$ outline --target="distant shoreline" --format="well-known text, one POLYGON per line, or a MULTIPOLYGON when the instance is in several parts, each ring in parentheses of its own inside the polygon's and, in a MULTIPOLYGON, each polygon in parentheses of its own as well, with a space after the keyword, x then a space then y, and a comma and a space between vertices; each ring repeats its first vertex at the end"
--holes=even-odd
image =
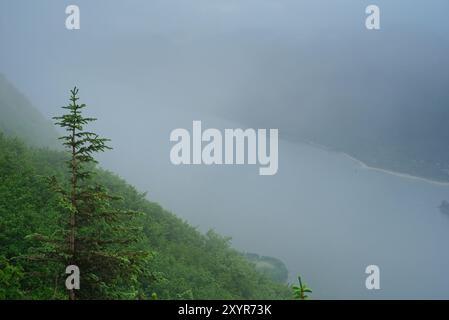
POLYGON ((300 141, 308 145, 316 148, 322 150, 329 152, 339 154, 349 159, 354 162, 358 165, 363 169, 380 172, 382 173, 391 175, 407 179, 416 180, 436 185, 441 186, 449 186, 449 182, 438 181, 427 178, 416 176, 410 174, 393 171, 386 169, 371 166, 349 154, 341 151, 334 150, 330 148, 311 141, 301 139, 300 141))

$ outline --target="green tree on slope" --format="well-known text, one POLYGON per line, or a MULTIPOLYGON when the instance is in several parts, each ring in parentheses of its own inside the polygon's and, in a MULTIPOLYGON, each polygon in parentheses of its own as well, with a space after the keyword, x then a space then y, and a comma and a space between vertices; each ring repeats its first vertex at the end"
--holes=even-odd
MULTIPOLYGON (((69 290, 69 299, 90 299, 133 298, 137 296, 138 278, 149 255, 138 249, 135 244, 139 241, 140 230, 135 223, 136 212, 116 209, 111 204, 121 198, 110 195, 102 185, 93 183, 92 176, 97 162, 93 155, 111 148, 105 144, 110 140, 100 137, 95 133, 84 130, 85 126, 96 119, 83 116, 82 112, 86 105, 78 103, 78 90, 76 86, 71 92, 70 105, 63 107, 68 112, 60 117, 55 117, 56 124, 66 130, 66 135, 60 138, 69 154, 67 162, 69 181, 61 182, 54 177, 50 179, 51 185, 59 195, 59 208, 64 218, 63 227, 59 237, 51 238, 40 237, 45 246, 40 248, 44 256, 61 260, 67 265, 75 265, 80 269, 81 286, 80 290, 69 290)), ((34 235, 37 239, 40 235, 34 235)))

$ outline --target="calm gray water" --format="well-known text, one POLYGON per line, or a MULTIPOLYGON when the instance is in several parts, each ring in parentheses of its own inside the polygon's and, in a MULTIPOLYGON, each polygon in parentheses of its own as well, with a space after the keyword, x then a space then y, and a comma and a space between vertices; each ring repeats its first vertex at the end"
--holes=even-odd
MULTIPOLYGON (((299 273, 314 290, 313 298, 449 298, 449 249, 449 217, 441 213, 437 208, 441 201, 449 198, 449 187, 425 181, 407 178, 364 168, 357 162, 344 155, 327 151, 313 146, 280 141, 279 150, 279 172, 274 176, 258 176, 258 166, 173 166, 169 161, 170 142, 168 138, 171 130, 179 127, 191 129, 191 120, 180 112, 161 112, 137 119, 131 132, 119 132, 113 138, 115 150, 103 159, 104 166, 112 168, 143 190, 148 190, 150 199, 157 201, 203 231, 211 228, 233 238, 233 245, 239 249, 280 258, 287 264, 292 282, 299 273), (365 287, 365 267, 371 264, 379 265, 381 274, 381 291, 368 291, 365 287), (125 142, 127 136, 131 137, 135 133, 145 132, 145 127, 149 131, 139 146, 125 142), (143 155, 142 145, 148 145, 148 154, 143 155), (129 154, 124 160, 119 154, 129 154), (162 123, 172 123, 170 128, 162 123)), ((203 128, 235 128, 240 126, 212 118, 203 118, 203 128)))
MULTIPOLYGON (((0 71, 30 98, 47 118, 61 114, 59 107, 67 102, 69 87, 80 86, 82 101, 88 104, 90 114, 100 119, 93 129, 112 139, 114 150, 101 157, 102 165, 116 172, 160 203, 203 231, 213 227, 222 234, 232 236, 234 246, 240 249, 281 258, 289 268, 291 282, 300 274, 314 290, 314 298, 449 298, 449 217, 440 213, 437 207, 443 199, 449 199, 449 187, 365 169, 347 157, 302 144, 280 141, 279 172, 274 177, 259 176, 257 166, 205 167, 175 167, 169 161, 169 133, 176 128, 190 128, 193 120, 202 120, 205 127, 234 128, 239 125, 210 117, 217 114, 233 115, 234 119, 250 119, 253 114, 264 121, 295 126, 315 117, 322 123, 341 121, 355 122, 362 113, 378 115, 374 128, 386 128, 393 135, 405 133, 401 119, 420 110, 438 115, 447 103, 448 0, 433 0, 431 6, 425 1, 375 1, 382 9, 381 32, 367 32, 364 24, 366 1, 142 1, 133 6, 123 1, 76 1, 82 12, 81 31, 65 30, 65 4, 43 1, 0 1, 0 71), (365 290, 365 266, 377 264, 381 271, 381 290, 374 292, 365 290)), ((433 132, 431 122, 421 121, 425 131, 433 132)))

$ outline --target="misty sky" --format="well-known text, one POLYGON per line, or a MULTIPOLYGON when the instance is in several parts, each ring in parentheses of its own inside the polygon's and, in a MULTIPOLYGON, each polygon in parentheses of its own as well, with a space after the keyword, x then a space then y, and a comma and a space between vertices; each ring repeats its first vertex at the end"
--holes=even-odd
POLYGON ((82 99, 90 108, 88 113, 99 118, 95 130, 112 139, 114 150, 101 156, 101 164, 119 174, 143 191, 149 191, 149 197, 203 230, 214 228, 223 234, 232 236, 234 244, 240 249, 278 257, 287 263, 292 280, 300 272, 314 290, 316 297, 341 298, 373 298, 364 287, 364 266, 377 262, 385 272, 384 290, 373 297, 449 297, 448 256, 446 248, 449 238, 449 220, 439 215, 436 207, 449 191, 448 187, 362 169, 355 162, 338 155, 285 141, 280 144, 279 174, 272 177, 259 177, 257 167, 174 167, 169 161, 169 132, 176 128, 191 128, 192 120, 202 120, 205 127, 225 128, 243 126, 279 128, 281 138, 295 136, 300 140, 302 129, 332 132, 335 128, 345 138, 346 128, 355 127, 376 137, 375 130, 399 135, 398 120, 410 116, 418 118, 428 113, 449 116, 449 43, 448 0, 386 0, 310 0, 306 1, 252 0, 39 1, 1 0, 0 5, 0 70, 47 118, 60 114, 60 107, 67 103, 69 89, 77 84, 82 99), (381 8, 381 31, 368 31, 365 27, 365 7, 375 3, 381 8), (81 11, 81 31, 65 30, 65 6, 78 4, 81 11), (420 284, 409 280, 420 276, 420 284))
POLYGON ((65 8, 71 1, 2 1, 0 5, 1 71, 14 83, 20 86, 47 115, 54 114, 54 106, 60 104, 68 88, 76 84, 83 88, 87 99, 97 96, 103 97, 116 90, 146 92, 147 108, 170 107, 211 112, 237 120, 257 121, 290 129, 299 123, 307 125, 305 118, 319 119, 324 126, 338 113, 357 112, 364 108, 395 117, 403 110, 401 106, 428 94, 447 98, 445 85, 449 76, 448 68, 449 24, 445 16, 449 3, 444 0, 418 1, 375 1, 381 8, 381 31, 367 32, 364 26, 365 8, 371 1, 276 1, 272 0, 182 1, 76 1, 81 10, 81 30, 72 32, 65 29, 65 8), (392 93, 393 84, 396 91, 402 90, 403 94, 392 93), (423 92, 415 92, 418 86, 423 92))

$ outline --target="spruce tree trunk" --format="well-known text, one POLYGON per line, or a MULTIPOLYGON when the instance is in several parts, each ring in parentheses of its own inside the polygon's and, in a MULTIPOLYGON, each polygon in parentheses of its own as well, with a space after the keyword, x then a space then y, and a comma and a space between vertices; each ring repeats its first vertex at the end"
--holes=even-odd
MULTIPOLYGON (((69 245, 71 257, 71 264, 75 264, 75 231, 76 225, 75 214, 77 206, 76 203, 76 189, 77 185, 76 162, 75 134, 75 128, 73 128, 72 133, 72 164, 71 195, 71 199, 72 209, 70 215, 70 230, 69 245)), ((73 289, 69 291, 69 299, 74 300, 76 299, 75 295, 75 291, 73 289)))

